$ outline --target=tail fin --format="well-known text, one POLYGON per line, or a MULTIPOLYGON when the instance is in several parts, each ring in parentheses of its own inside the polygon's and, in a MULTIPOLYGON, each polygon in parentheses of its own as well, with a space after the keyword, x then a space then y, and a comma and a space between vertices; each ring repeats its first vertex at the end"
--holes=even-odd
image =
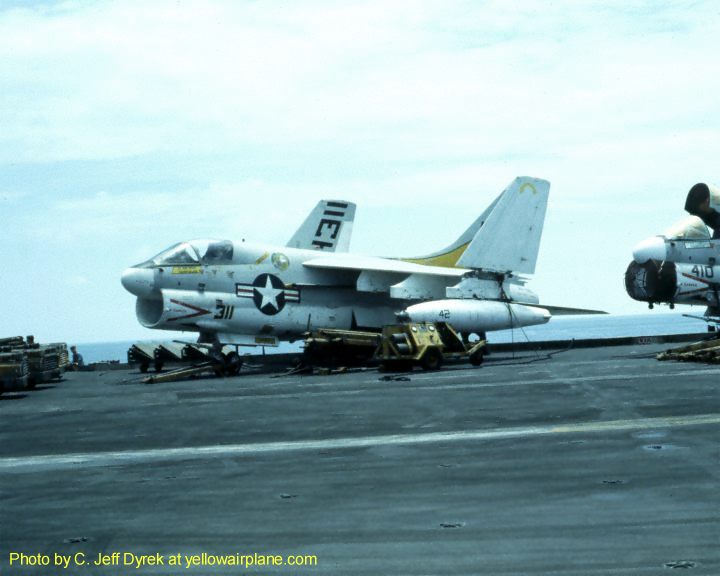
POLYGON ((414 258, 403 258, 404 261, 420 264, 434 266, 455 267, 458 261, 470 244, 472 240, 478 231, 484 224, 488 217, 502 197, 503 191, 458 239, 447 247, 434 253, 425 256, 414 258))
POLYGON ((518 177, 505 190, 484 223, 457 262, 459 267, 506 272, 512 271, 529 274, 534 273, 545 216, 550 185, 548 181, 527 177, 518 177))
POLYGON ((342 201, 321 200, 309 215, 287 244, 288 247, 326 251, 332 251, 346 252, 349 247, 356 207, 354 203, 342 201))

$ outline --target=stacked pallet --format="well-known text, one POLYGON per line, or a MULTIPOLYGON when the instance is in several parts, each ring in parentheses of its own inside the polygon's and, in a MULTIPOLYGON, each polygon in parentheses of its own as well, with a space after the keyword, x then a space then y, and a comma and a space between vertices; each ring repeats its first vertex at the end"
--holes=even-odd
POLYGON ((70 364, 69 352, 66 343, 51 343, 43 345, 46 349, 57 355, 58 368, 62 371, 67 370, 70 364))
POLYGON ((0 338, 0 380, 2 384, 0 391, 6 391, 28 389, 34 388, 38 383, 46 382, 60 377, 63 371, 67 369, 69 362, 68 350, 66 343, 39 344, 34 342, 34 338, 30 336, 25 340, 21 336, 6 338, 0 338))
POLYGON ((22 351, 12 351, 8 352, 0 352, 0 393, 10 391, 14 391, 27 389, 29 385, 28 381, 29 373, 28 361, 25 355, 22 351))
POLYGON ((20 347, 24 347, 25 342, 22 336, 18 336, 14 337, 0 338, 0 349, 11 349, 20 347))
POLYGON ((699 342, 692 344, 668 350, 657 355, 657 359, 662 361, 669 360, 691 362, 720 363, 720 338, 712 338, 714 339, 699 342))
POLYGON ((41 346, 26 348, 25 352, 28 362, 30 372, 29 383, 31 388, 40 383, 47 382, 61 375, 58 354, 41 346))

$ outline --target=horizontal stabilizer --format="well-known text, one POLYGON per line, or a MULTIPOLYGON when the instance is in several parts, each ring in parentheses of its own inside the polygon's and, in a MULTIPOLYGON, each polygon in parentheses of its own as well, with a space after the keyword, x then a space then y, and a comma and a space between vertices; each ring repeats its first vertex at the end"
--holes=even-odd
POLYGON ((288 247, 303 249, 309 249, 330 252, 347 252, 352 234, 352 227, 355 215, 356 205, 350 202, 340 201, 322 200, 316 206, 287 244, 288 247))
POLYGON ((468 247, 456 263, 458 267, 505 272, 534 273, 545 216, 550 185, 548 181, 527 177, 517 177, 501 196, 494 208, 476 234, 468 247))

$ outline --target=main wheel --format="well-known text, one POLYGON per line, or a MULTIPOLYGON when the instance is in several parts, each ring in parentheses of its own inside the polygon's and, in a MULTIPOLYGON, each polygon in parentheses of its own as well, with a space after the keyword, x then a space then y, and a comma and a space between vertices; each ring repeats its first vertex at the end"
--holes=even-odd
POLYGON ((441 353, 436 348, 432 348, 427 350, 423 357, 421 361, 422 368, 426 370, 436 370, 440 368, 442 364, 443 359, 441 353))
POLYGON ((479 351, 475 353, 470 355, 469 358, 470 363, 474 366, 479 366, 483 363, 484 359, 484 355, 482 351, 479 351))
POLYGON ((242 359, 237 352, 230 352, 224 356, 224 366, 226 374, 232 376, 239 374, 241 368, 243 363, 242 359))

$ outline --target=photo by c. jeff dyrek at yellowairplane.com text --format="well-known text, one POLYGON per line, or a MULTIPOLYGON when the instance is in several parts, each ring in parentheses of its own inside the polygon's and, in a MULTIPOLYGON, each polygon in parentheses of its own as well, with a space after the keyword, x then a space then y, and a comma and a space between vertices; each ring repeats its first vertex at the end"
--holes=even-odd
POLYGON ((97 566, 118 566, 129 567, 137 570, 153 566, 170 566, 187 568, 205 566, 265 567, 280 566, 317 566, 318 562, 316 555, 280 555, 252 553, 247 555, 239 553, 220 555, 204 553, 194 554, 186 554, 180 553, 165 555, 159 553, 149 554, 137 554, 130 552, 97 553, 96 555, 88 555, 83 552, 77 552, 73 554, 28 554, 17 552, 9 552, 9 566, 27 566, 42 567, 53 566, 68 569, 72 567, 92 565, 97 566))

